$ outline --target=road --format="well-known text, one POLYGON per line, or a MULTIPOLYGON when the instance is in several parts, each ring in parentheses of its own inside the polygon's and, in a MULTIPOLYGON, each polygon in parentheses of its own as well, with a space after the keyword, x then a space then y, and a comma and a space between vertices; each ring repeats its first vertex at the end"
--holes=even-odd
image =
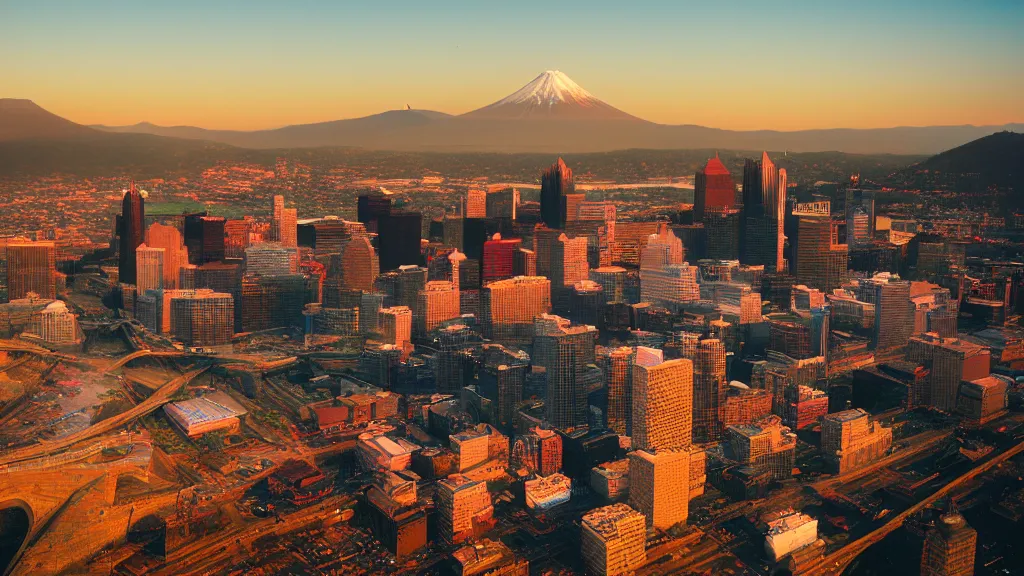
POLYGON ((15 450, 0 456, 0 465, 8 464, 48 455, 68 448, 80 442, 112 431, 128 423, 157 409, 169 401, 170 397, 185 385, 209 368, 205 367, 200 369, 190 371, 169 381, 141 403, 126 411, 90 426, 80 431, 56 440, 41 442, 35 445, 15 450))
POLYGON ((900 527, 907 518, 917 513, 945 497, 964 484, 1009 459, 1024 451, 1024 441, 975 467, 942 487, 931 495, 897 515, 884 525, 853 542, 824 557, 821 563, 806 573, 820 574, 832 576, 842 574, 850 563, 861 553, 871 546, 880 541, 893 531, 900 527))

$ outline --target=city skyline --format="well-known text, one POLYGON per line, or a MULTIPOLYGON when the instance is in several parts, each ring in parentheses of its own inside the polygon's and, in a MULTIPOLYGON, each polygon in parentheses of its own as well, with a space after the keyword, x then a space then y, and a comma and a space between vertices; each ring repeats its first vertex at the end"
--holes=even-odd
POLYGON ((0 49, 19 56, 0 66, 7 83, 2 97, 26 98, 81 124, 131 125, 138 122, 246 130, 359 117, 407 106, 459 115, 501 99, 546 69, 560 69, 610 105, 653 122, 739 129, 871 128, 916 125, 998 125, 1021 121, 1017 102, 1024 80, 1014 67, 1024 45, 1016 31, 1024 21, 1024 9, 1011 2, 989 2, 981 6, 911 3, 840 8, 807 4, 781 9, 743 2, 722 9, 696 5, 589 6, 567 5, 540 8, 531 4, 497 8, 446 4, 388 12, 380 8, 334 7, 315 2, 295 8, 264 3, 157 7, 111 2, 86 7, 59 3, 40 8, 7 1, 0 27, 0 49), (562 33, 551 38, 541 18, 558 19, 562 33), (496 23, 515 34, 494 36, 496 23))

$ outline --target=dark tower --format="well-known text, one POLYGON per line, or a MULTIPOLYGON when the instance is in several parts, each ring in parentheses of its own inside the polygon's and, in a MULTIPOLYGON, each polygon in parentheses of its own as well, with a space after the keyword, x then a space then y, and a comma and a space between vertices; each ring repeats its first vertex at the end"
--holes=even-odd
POLYGON ((377 218, 378 232, 378 253, 381 272, 395 269, 403 265, 418 265, 422 263, 421 250, 421 214, 417 212, 393 212, 387 215, 382 215, 377 218))
POLYGON ((695 178, 694 217, 695 221, 702 222, 707 212, 722 212, 733 208, 735 204, 735 184, 728 170, 717 155, 713 158, 708 160, 704 167, 696 172, 695 178))
POLYGON ((120 220, 119 239, 119 279, 120 283, 135 284, 137 275, 136 254, 136 248, 144 242, 144 201, 133 180, 132 180, 128 191, 124 194, 122 202, 122 212, 120 220))
POLYGON ((386 195, 382 194, 360 195, 357 201, 357 220, 365 225, 367 232, 374 233, 379 233, 378 220, 382 217, 390 215, 392 206, 391 199, 386 195))
POLYGON ((572 172, 560 157, 557 162, 542 173, 540 198, 541 210, 541 218, 547 227, 553 229, 564 229, 567 217, 566 201, 565 196, 574 193, 575 189, 572 172))

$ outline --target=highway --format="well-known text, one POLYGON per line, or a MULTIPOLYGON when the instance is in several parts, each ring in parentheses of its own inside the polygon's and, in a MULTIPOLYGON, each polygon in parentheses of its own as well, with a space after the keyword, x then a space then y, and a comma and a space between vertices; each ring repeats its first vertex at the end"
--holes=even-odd
POLYGON ((805 573, 836 576, 842 574, 846 568, 855 558, 869 547, 880 541, 893 531, 900 527, 907 518, 930 506, 974 478, 1024 451, 1024 441, 979 465, 945 485, 931 495, 893 517, 889 522, 855 541, 825 556, 822 561, 805 573))
POLYGON ((171 396, 196 377, 205 372, 209 368, 205 367, 184 374, 169 381, 156 391, 144 401, 124 412, 92 425, 85 429, 62 438, 15 450, 0 456, 0 465, 4 465, 49 455, 68 448, 80 442, 112 431, 131 422, 135 419, 150 413, 168 402, 171 396))

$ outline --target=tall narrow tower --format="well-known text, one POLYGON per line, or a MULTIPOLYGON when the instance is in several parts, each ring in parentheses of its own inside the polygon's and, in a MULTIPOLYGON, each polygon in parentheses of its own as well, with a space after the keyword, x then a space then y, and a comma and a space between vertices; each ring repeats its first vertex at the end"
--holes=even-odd
POLYGON ((567 218, 566 195, 575 193, 575 189, 572 170, 567 167, 563 160, 559 158, 556 163, 542 173, 540 198, 541 210, 541 219, 548 228, 555 229, 563 229, 567 218))
POLYGON ((144 200, 133 179, 128 190, 124 195, 122 202, 122 212, 120 221, 119 254, 119 279, 120 283, 135 284, 137 277, 136 249, 144 242, 144 200))
POLYGON ((735 184, 731 175, 716 153, 714 158, 709 159, 703 168, 697 171, 695 178, 694 207, 694 219, 699 222, 703 222, 706 214, 726 212, 735 206, 735 184))
POLYGON ((741 259, 745 264, 766 266, 766 270, 781 272, 786 268, 783 257, 785 201, 787 182, 786 170, 778 170, 765 151, 759 161, 748 159, 744 167, 743 190, 743 218, 741 224, 741 259))

